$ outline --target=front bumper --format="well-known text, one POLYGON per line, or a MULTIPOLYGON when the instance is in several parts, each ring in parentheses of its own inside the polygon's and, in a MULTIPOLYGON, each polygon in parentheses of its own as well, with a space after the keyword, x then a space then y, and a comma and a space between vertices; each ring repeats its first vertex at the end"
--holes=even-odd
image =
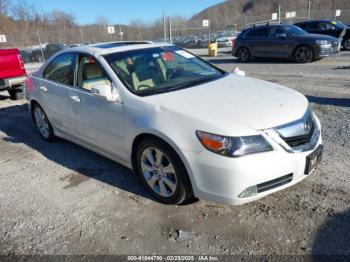
POLYGON ((333 54, 335 54, 339 52, 340 51, 340 47, 339 43, 334 43, 330 44, 322 45, 317 45, 316 50, 316 57, 327 57, 333 54))
MULTIPOLYGON (((239 205, 259 199, 270 194, 294 185, 309 176, 305 173, 306 161, 307 157, 315 151, 322 143, 321 135, 319 135, 315 146, 312 150, 297 152, 288 152, 276 142, 272 138, 268 139, 275 151, 249 155, 238 158, 231 158, 218 155, 207 150, 199 152, 184 151, 184 154, 190 166, 194 185, 193 187, 195 196, 201 199, 226 203, 234 205, 239 205), (248 197, 242 197, 241 193, 250 188, 258 185, 262 187, 268 186, 267 190, 260 191, 255 195, 248 197), (278 185, 275 187, 269 187, 270 183, 278 185)), ((316 123, 320 131, 320 124, 317 119, 316 123)))

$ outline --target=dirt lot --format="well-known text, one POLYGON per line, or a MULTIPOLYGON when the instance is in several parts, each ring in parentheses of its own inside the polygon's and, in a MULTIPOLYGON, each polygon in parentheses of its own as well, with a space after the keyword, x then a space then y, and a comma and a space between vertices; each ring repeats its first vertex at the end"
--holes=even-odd
POLYGON ((291 188, 269 196, 259 201, 236 207, 222 204, 203 201, 181 206, 167 206, 154 201, 143 187, 139 179, 126 168, 76 145, 62 140, 52 144, 42 142, 33 126, 24 101, 13 102, 3 92, 0 97, 0 254, 213 254, 240 254, 279 254, 283 255, 302 254, 350 254, 350 73, 350 69, 341 69, 350 65, 350 52, 343 52, 337 56, 305 65, 299 65, 286 61, 258 61, 248 64, 239 64, 228 54, 222 53, 216 58, 205 58, 228 71, 237 65, 251 76, 283 84, 296 89, 307 95, 313 108, 322 121, 325 149, 324 160, 318 169, 307 179, 291 188), (189 232, 186 240, 178 241, 178 230, 189 232))

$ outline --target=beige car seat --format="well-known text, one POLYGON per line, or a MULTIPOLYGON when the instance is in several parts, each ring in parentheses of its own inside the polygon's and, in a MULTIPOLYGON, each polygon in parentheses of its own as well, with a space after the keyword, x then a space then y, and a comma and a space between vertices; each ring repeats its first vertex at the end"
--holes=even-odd
POLYGON ((148 63, 141 58, 142 59, 137 59, 134 66, 135 70, 131 73, 132 85, 133 85, 134 91, 138 91, 146 89, 155 87, 156 85, 160 83, 160 78, 158 73, 157 70, 148 63))
POLYGON ((83 64, 83 72, 82 86, 84 89, 91 90, 91 88, 95 85, 110 85, 111 87, 111 83, 105 75, 101 68, 99 64, 95 63, 90 63, 88 64, 83 64))

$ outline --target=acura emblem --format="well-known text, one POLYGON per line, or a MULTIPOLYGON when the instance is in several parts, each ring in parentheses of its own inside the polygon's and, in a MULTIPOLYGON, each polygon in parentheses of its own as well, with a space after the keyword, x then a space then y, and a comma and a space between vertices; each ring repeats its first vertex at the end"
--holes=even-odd
POLYGON ((303 124, 303 129, 308 132, 310 129, 310 125, 308 121, 305 121, 303 124))

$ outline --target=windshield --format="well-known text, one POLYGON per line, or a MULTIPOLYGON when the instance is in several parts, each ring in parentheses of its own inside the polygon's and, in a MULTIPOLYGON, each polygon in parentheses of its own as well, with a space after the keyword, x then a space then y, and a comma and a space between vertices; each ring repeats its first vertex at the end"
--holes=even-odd
POLYGON ((104 56, 117 75, 130 91, 138 95, 144 95, 160 93, 178 89, 190 87, 199 84, 216 79, 224 75, 225 73, 195 56, 185 51, 174 46, 161 47, 142 49, 116 53, 104 56))
POLYGON ((297 36, 307 34, 307 32, 300 28, 296 26, 292 25, 287 25, 283 26, 283 27, 287 32, 293 36, 297 36))
POLYGON ((332 23, 337 25, 339 29, 340 27, 342 29, 347 28, 347 25, 346 25, 340 21, 333 21, 332 23))

